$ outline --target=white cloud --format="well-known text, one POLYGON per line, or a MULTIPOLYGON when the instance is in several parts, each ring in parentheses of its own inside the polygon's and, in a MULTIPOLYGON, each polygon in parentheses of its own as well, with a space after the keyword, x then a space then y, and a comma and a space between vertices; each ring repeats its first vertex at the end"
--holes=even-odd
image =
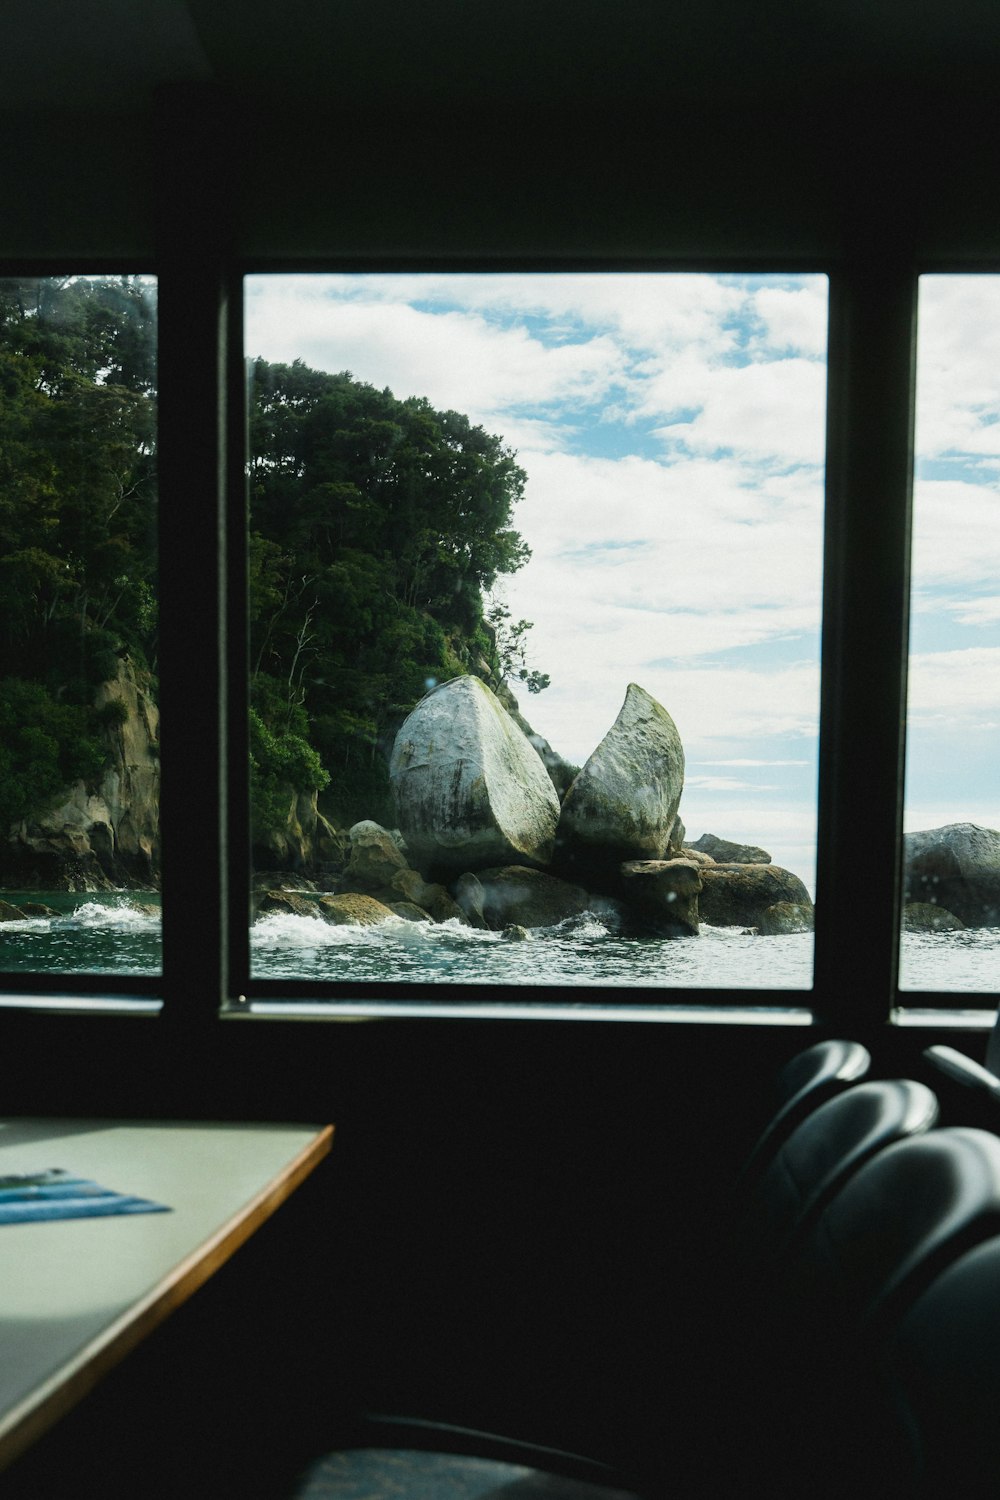
POLYGON ((742 758, 729 758, 717 760, 704 760, 697 762, 698 765, 720 767, 753 768, 785 767, 796 766, 808 766, 810 762, 804 759, 764 759, 742 758))
POLYGON ((804 356, 825 357, 827 345, 828 301, 826 278, 816 278, 809 285, 796 289, 763 287, 753 295, 754 308, 763 325, 765 344, 776 351, 790 351, 804 356))
POLYGON ((911 727, 951 725, 967 734, 977 723, 981 729, 995 730, 994 718, 1000 715, 1000 646, 971 648, 913 655, 910 661, 908 696, 908 719, 911 727))
POLYGON ((920 590, 980 582, 995 582, 1000 576, 1000 492, 994 487, 958 479, 924 480, 915 483, 913 538, 913 577, 915 586, 920 590))
POLYGON ((352 300, 337 302, 312 296, 305 301, 268 297, 251 318, 247 341, 248 353, 282 363, 299 356, 310 366, 333 371, 350 370, 355 377, 380 387, 388 386, 397 397, 424 396, 437 408, 462 410, 476 421, 498 422, 504 408, 558 403, 572 407, 604 397, 621 378, 624 367, 621 350, 603 333, 579 342, 549 345, 532 336, 525 327, 502 328, 491 324, 477 314, 455 311, 431 313, 400 303, 352 300))
POLYGON ((1000 456, 1000 276, 924 276, 920 282, 916 442, 918 454, 927 458, 953 451, 1000 456))
POLYGON ((759 793, 765 793, 782 790, 781 784, 767 784, 757 783, 733 777, 692 775, 685 778, 685 790, 714 791, 729 792, 733 791, 759 793))
POLYGON ((961 601, 946 600, 944 606, 959 624, 976 627, 1000 623, 1000 594, 961 601))
MULTIPOLYGON (((704 380, 699 391, 700 409, 688 420, 666 424, 661 433, 667 440, 680 442, 694 453, 732 452, 745 457, 776 460, 786 464, 821 464, 824 460, 826 373, 823 364, 795 358, 713 369, 704 380)), ((658 398, 661 388, 654 381, 644 408, 649 412, 658 398)))

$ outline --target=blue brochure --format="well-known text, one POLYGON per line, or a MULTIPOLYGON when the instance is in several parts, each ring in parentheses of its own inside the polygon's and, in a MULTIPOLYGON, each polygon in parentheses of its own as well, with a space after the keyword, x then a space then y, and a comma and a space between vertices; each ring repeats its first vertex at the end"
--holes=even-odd
POLYGON ((64 1169, 55 1168, 34 1173, 0 1176, 0 1225, 47 1220, 170 1211, 166 1205, 107 1189, 92 1181, 78 1177, 64 1169))

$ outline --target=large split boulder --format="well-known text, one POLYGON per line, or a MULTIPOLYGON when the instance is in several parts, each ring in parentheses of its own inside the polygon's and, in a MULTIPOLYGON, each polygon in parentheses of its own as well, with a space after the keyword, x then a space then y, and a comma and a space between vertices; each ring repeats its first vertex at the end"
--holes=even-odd
POLYGON ((632 683, 616 721, 569 787, 563 805, 559 828, 560 856, 582 868, 615 866, 632 860, 662 860, 671 848, 684 779, 684 755, 679 733, 670 715, 647 691, 632 683))
POLYGON ((789 871, 771 864, 734 864, 699 866, 702 885, 699 901, 700 914, 703 921, 713 926, 767 926, 766 912, 777 903, 787 903, 812 910, 812 901, 802 881, 789 871))
POLYGON ((940 906, 970 927, 1000 926, 1000 832, 970 823, 959 823, 906 835, 904 839, 904 868, 905 902, 940 906))
POLYGON ((559 816, 558 798, 540 757, 487 686, 476 677, 466 676, 439 685, 417 704, 398 732, 391 759, 390 776, 402 830, 412 863, 426 875, 448 876, 515 861, 541 866, 551 859, 559 816))

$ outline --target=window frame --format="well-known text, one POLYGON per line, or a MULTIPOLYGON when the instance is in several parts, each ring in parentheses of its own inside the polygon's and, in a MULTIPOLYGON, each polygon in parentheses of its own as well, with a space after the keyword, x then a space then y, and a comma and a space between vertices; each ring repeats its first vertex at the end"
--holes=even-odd
POLYGON ((367 1015, 493 1015, 499 994, 449 985, 447 1003, 423 986, 396 983, 345 985, 254 979, 249 958, 250 880, 248 750, 246 380, 242 341, 243 276, 317 270, 481 270, 820 271, 829 278, 826 488, 814 984, 811 991, 635 989, 616 1003, 617 991, 520 987, 511 1015, 831 1026, 864 1037, 889 1024, 984 1028, 995 1010, 996 996, 898 991, 915 367, 918 275, 969 266, 916 265, 912 257, 779 264, 773 256, 697 262, 691 256, 616 260, 330 258, 319 261, 237 258, 224 247, 223 214, 210 247, 174 236, 168 250, 139 264, 129 261, 0 262, 0 275, 151 273, 158 283, 161 674, 163 741, 163 967, 161 976, 2 975, 6 1003, 56 1009, 81 1005, 146 1016, 157 999, 172 1027, 188 1030, 235 1018, 278 1024, 308 1016, 367 1015), (173 899, 190 882, 196 857, 197 899, 173 899), (864 868, 859 868, 859 828, 863 828, 864 868))

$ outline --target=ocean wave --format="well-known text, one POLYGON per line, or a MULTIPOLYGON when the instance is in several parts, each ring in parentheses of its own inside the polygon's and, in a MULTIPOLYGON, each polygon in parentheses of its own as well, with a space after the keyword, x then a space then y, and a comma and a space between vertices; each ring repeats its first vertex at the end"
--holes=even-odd
POLYGON ((52 926, 61 923, 87 928, 113 928, 152 931, 160 927, 160 915, 141 910, 137 907, 126 902, 107 902, 93 901, 83 903, 72 911, 54 919, 47 919, 52 926))

